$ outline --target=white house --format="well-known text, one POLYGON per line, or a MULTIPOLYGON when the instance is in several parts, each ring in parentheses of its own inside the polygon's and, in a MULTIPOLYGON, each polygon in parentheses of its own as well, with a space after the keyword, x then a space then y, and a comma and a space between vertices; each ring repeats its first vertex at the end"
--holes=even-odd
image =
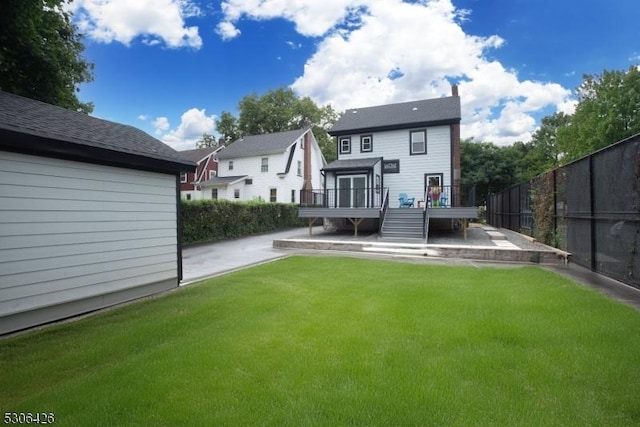
POLYGON ((217 176, 199 184, 204 198, 223 199, 240 201, 259 200, 283 203, 299 203, 300 191, 305 188, 309 189, 322 186, 323 182, 320 171, 326 163, 311 129, 309 127, 295 130, 254 136, 246 136, 232 143, 218 153, 218 171, 217 176))
POLYGON ((432 226, 438 224, 449 227, 457 220, 477 217, 474 202, 460 185, 460 122, 461 118, 460 99, 455 85, 449 97, 346 110, 328 133, 336 138, 338 159, 323 168, 325 186, 303 195, 303 202, 299 211, 301 217, 314 218, 323 217, 336 219, 339 226, 367 227, 379 230, 383 237, 400 237, 426 239, 430 221, 432 226))
POLYGON ((196 165, 179 156, 177 152, 139 129, 111 122, 0 91, 0 334, 6 333, 97 309, 177 287, 182 276, 179 211, 179 176, 181 172, 194 170, 196 165))

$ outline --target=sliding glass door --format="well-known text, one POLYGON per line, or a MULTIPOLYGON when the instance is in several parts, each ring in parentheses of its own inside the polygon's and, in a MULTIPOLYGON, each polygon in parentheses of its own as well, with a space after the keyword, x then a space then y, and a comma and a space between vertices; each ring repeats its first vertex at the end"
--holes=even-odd
POLYGON ((340 176, 338 179, 338 208, 365 207, 368 205, 367 200, 368 197, 366 185, 366 176, 340 176))

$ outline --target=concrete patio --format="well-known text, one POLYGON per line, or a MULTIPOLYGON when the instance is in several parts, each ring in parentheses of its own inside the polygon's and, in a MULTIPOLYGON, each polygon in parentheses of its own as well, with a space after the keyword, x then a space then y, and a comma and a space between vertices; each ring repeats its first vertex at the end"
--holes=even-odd
POLYGON ((332 231, 317 230, 310 235, 273 240, 273 247, 277 249, 353 252, 409 257, 458 259, 497 262, 507 262, 545 264, 566 264, 571 254, 545 245, 523 235, 502 229, 498 230, 492 227, 476 224, 468 228, 466 239, 462 231, 438 232, 431 232, 427 244, 420 241, 380 239, 376 233, 356 236, 350 233, 343 233, 332 231))

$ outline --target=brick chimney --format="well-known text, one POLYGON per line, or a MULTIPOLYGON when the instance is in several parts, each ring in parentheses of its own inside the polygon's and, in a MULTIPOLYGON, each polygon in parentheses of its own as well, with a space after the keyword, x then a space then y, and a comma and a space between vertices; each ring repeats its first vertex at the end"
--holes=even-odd
POLYGON ((459 96, 458 91, 458 86, 454 84, 454 85, 451 86, 452 96, 459 96))

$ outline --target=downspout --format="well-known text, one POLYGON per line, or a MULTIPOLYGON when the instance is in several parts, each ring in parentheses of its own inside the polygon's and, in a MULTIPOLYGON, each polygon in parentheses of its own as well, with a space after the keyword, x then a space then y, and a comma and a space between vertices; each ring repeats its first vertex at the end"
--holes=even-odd
MULTIPOLYGON (((451 125, 451 140, 452 162, 452 181, 453 189, 455 189, 451 202, 454 207, 461 205, 461 190, 460 186, 461 178, 460 144, 460 123, 458 122, 451 125)), ((459 97, 457 85, 452 85, 452 96, 459 97)))

